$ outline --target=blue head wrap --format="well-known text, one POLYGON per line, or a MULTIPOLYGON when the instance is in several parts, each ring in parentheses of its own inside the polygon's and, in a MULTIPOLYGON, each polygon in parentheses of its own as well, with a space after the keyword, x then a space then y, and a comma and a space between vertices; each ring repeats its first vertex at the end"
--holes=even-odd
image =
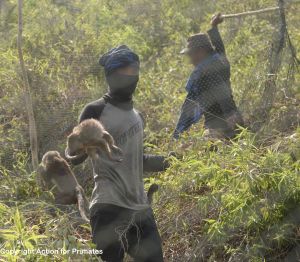
POLYGON ((112 49, 100 57, 99 64, 103 66, 105 71, 105 75, 107 76, 109 75, 116 70, 123 67, 129 66, 135 66, 139 69, 139 58, 137 54, 136 54, 130 49, 125 45, 122 45, 112 49))

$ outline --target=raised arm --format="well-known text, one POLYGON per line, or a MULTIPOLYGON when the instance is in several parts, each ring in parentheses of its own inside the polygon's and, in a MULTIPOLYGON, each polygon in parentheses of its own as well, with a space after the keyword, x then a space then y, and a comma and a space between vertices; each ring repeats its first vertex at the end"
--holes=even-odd
POLYGON ((221 36, 218 29, 218 25, 223 22, 223 19, 221 14, 220 13, 218 14, 213 16, 212 20, 211 21, 212 28, 208 31, 208 34, 214 47, 215 47, 216 52, 222 54, 226 55, 225 48, 225 47, 221 36))

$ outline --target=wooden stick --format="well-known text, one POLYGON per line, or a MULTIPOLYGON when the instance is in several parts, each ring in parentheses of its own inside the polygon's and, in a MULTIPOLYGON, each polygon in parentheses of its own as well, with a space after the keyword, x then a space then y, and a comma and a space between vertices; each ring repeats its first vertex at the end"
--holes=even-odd
POLYGON ((23 56, 22 45, 22 39, 23 25, 22 12, 23 2, 22 0, 18 0, 18 27, 17 46, 19 58, 19 63, 20 65, 24 88, 25 103, 28 115, 29 123, 29 131, 31 151, 32 159, 32 163, 34 170, 36 170, 38 166, 38 155, 37 134, 36 125, 33 108, 31 95, 31 91, 25 64, 23 56))
POLYGON ((272 8, 267 8, 258 10, 250 11, 240 13, 232 14, 222 15, 222 18, 230 18, 241 17, 245 16, 252 15, 260 14, 274 11, 279 10, 279 7, 270 7, 272 8))
MULTIPOLYGON (((222 18, 226 19, 229 18, 234 18, 246 16, 251 15, 253 15, 265 13, 276 11, 280 9, 281 8, 277 6, 277 7, 264 8, 264 9, 249 11, 240 13, 232 14, 222 15, 222 18)), ((300 1, 297 1, 289 3, 289 5, 294 4, 299 4, 300 2, 300 1)))

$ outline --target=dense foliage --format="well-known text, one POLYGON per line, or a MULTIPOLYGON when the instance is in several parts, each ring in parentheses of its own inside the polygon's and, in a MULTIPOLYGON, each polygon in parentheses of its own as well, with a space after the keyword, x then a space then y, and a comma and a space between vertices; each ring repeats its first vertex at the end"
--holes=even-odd
MULTIPOLYGON (((291 51, 285 46, 282 56, 282 64, 277 78, 275 99, 268 117, 259 132, 254 133, 244 129, 239 138, 231 143, 212 142, 201 139, 202 123, 196 126, 178 142, 172 144, 170 140, 185 94, 184 85, 191 69, 184 57, 178 54, 190 34, 209 29, 210 16, 216 12, 233 13, 273 6, 278 2, 274 0, 254 0, 248 1, 226 0, 219 1, 203 0, 152 0, 113 1, 107 0, 47 0, 43 1, 27 0, 24 6, 24 54, 31 87, 39 141, 39 157, 49 149, 64 150, 66 137, 76 123, 80 111, 86 103, 100 97, 106 90, 103 73, 97 62, 100 54, 119 44, 127 44, 141 56, 142 64, 139 86, 135 98, 136 106, 146 117, 145 148, 148 152, 166 154, 170 151, 176 151, 179 158, 171 158, 172 166, 165 172, 145 180, 161 184, 160 190, 155 199, 154 208, 164 245, 165 261, 275 261, 285 258, 295 258, 300 239, 300 210, 299 151, 300 137, 299 126, 300 72, 290 70, 291 51)), ((4 249, 65 248, 87 248, 92 246, 89 225, 77 226, 69 222, 72 218, 75 209, 60 211, 50 204, 51 195, 40 191, 35 182, 36 175, 31 168, 27 114, 25 110, 23 88, 16 49, 17 25, 16 0, 1 0, 0 5, 0 78, 0 243, 4 249), (53 210, 57 212, 58 216, 53 216, 53 210)), ((256 109, 260 107, 260 101, 267 79, 269 52, 278 30, 280 20, 277 12, 226 20, 220 27, 232 68, 232 85, 235 98, 251 130, 257 120, 256 109)), ((296 50, 300 48, 300 34, 299 5, 292 5, 286 11, 289 34, 296 50)), ((2 261, 53 261, 53 258, 35 254, 26 255, 20 252, 17 256, 0 253, 2 261)), ((88 192, 93 187, 88 163, 74 170, 88 192)), ((67 261, 70 255, 54 254, 55 261, 67 261)), ((88 255, 80 255, 80 259, 88 261, 95 259, 88 255)))

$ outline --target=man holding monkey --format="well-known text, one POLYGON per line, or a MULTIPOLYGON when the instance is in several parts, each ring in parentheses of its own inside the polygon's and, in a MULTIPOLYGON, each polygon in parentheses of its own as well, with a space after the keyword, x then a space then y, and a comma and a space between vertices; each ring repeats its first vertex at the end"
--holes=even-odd
MULTIPOLYGON (((138 112, 134 109, 132 98, 139 80, 139 57, 131 49, 124 45, 113 49, 102 56, 99 62, 104 69, 109 92, 100 99, 88 104, 80 115, 80 122, 91 118, 101 121, 104 127, 113 137, 117 146, 123 151, 122 162, 113 162, 100 152, 100 158, 92 160, 95 184, 90 205, 91 215, 91 222, 93 241, 98 249, 103 251, 102 260, 110 262, 122 261, 126 251, 138 262, 159 262, 163 260, 161 241, 152 211, 144 191, 143 176, 143 171, 162 171, 169 167, 163 156, 143 155, 143 120, 138 112)), ((78 164, 84 161, 87 156, 83 156, 72 163, 78 164)))

